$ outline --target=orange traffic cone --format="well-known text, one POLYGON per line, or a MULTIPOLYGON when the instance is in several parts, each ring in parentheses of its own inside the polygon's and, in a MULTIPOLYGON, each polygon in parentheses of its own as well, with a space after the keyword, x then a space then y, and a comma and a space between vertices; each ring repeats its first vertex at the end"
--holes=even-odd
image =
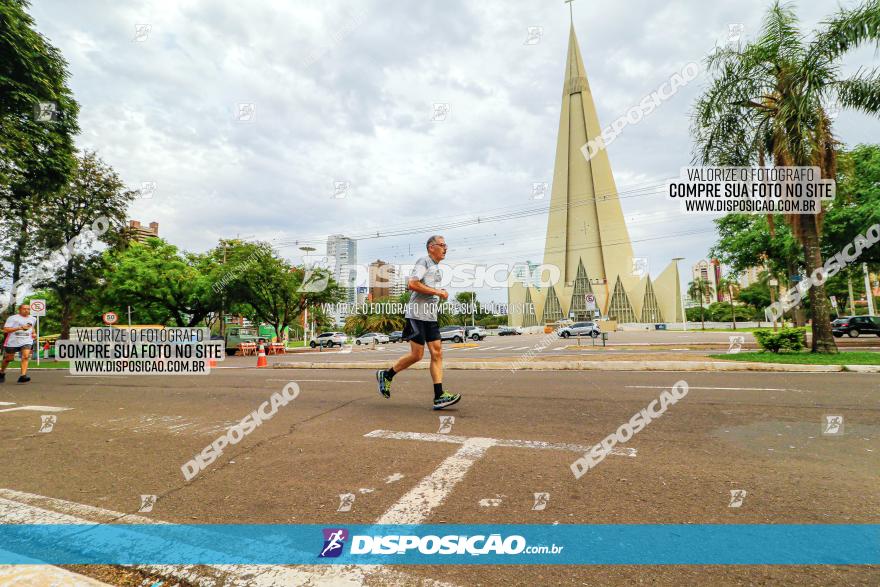
POLYGON ((263 344, 261 343, 258 356, 257 367, 268 367, 268 362, 267 357, 265 353, 265 349, 263 344))
POLYGON ((213 368, 217 367, 217 360, 212 358, 211 357, 208 361, 208 366, 209 368, 213 368))

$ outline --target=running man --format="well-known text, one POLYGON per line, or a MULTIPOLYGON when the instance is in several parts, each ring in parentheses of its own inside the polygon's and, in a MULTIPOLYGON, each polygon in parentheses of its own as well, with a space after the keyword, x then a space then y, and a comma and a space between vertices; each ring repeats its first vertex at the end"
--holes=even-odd
POLYGON ((438 263, 446 257, 447 247, 444 237, 435 234, 426 243, 428 255, 418 259, 412 272, 408 279, 407 288, 412 291, 405 313, 406 323, 401 337, 410 342, 410 352, 399 360, 389 369, 376 371, 379 392, 386 398, 390 398, 391 383, 394 376, 422 359, 427 344, 430 354, 430 373, 433 381, 434 393, 433 409, 438 410, 448 407, 458 402, 461 398, 460 394, 452 394, 442 391, 442 344, 437 316, 439 301, 448 299, 448 291, 438 288, 441 281, 441 274, 438 263))
POLYGON ((3 344, 4 357, 0 369, 0 383, 5 382, 5 373, 8 365, 14 358, 17 351, 21 353, 21 373, 17 383, 26 383, 31 380, 27 375, 28 363, 36 334, 33 329, 36 321, 35 317, 30 316, 30 305, 25 303, 19 306, 19 313, 11 315, 6 321, 3 329, 5 336, 3 344))

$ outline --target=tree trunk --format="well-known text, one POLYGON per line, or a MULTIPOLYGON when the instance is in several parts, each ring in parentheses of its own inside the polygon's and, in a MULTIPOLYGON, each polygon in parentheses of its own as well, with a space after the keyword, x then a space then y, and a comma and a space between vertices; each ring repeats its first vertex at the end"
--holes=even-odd
MULTIPOLYGON (((838 352, 832 331, 830 316, 830 303, 827 297, 824 285, 814 284, 809 291, 809 296, 811 307, 812 329, 812 341, 811 348, 812 352, 833 354, 838 352)), ((815 219, 811 217, 802 218, 802 230, 801 241, 804 247, 807 275, 812 276, 814 270, 823 266, 819 241, 819 237, 815 219)))
POLYGON ((65 340, 69 339, 72 317, 72 313, 69 301, 61 300, 61 328, 60 339, 65 340))
POLYGON ((732 313, 733 323, 733 330, 737 329, 736 317, 735 312, 735 308, 733 298, 733 288, 729 286, 728 291, 730 297, 730 301, 732 313))

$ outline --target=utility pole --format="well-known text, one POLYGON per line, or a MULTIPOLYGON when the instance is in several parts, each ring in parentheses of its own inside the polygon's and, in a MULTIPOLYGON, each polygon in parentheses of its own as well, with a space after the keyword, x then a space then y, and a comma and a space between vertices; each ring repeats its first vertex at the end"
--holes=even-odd
POLYGON ((849 299, 850 315, 853 316, 855 315, 854 300, 854 293, 852 281, 852 275, 848 270, 847 275, 848 291, 849 299))
MULTIPOLYGON (((219 331, 221 336, 225 338, 225 289, 221 296, 220 324, 219 331)), ((227 260, 226 256, 227 248, 227 241, 224 239, 221 241, 223 245, 223 263, 224 268, 227 260)))

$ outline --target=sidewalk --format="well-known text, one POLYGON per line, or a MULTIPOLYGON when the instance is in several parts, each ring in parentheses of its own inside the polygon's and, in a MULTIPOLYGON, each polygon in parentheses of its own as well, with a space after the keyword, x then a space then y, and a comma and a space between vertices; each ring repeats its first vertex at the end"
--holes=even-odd
MULTIPOLYGON (((598 371, 705 371, 712 372, 735 371, 794 372, 839 372, 880 373, 880 365, 821 365, 723 361, 677 360, 646 361, 642 360, 606 360, 600 361, 544 360, 534 360, 522 361, 506 359, 486 359, 481 361, 446 361, 443 366, 447 370, 524 370, 555 371, 561 370, 598 371)), ((382 369, 388 366, 388 361, 340 361, 336 362, 304 362, 277 363, 271 366, 276 369, 382 369)), ((429 363, 424 361, 413 365, 409 369, 423 370, 429 368, 429 363)))

